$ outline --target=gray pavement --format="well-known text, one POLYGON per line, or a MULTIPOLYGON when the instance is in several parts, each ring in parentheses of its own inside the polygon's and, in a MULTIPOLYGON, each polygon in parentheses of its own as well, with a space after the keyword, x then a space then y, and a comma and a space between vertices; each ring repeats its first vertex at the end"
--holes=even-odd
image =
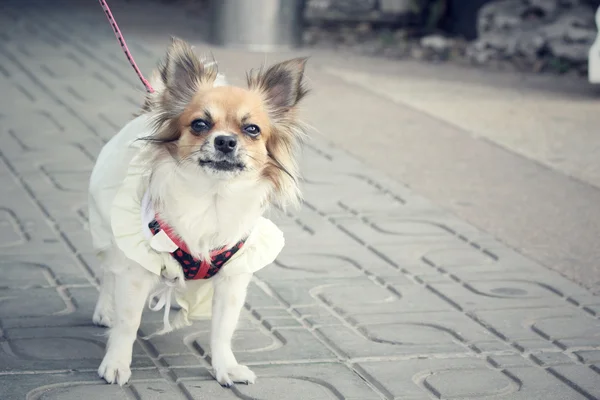
POLYGON ((593 87, 585 81, 545 76, 510 74, 460 68, 449 65, 418 65, 414 63, 356 58, 342 61, 329 57, 322 69, 331 77, 320 81, 321 99, 336 94, 345 100, 341 111, 332 106, 317 113, 316 126, 327 126, 326 134, 339 145, 465 220, 490 233, 511 247, 600 294, 600 206, 600 136, 597 131, 600 124, 600 86, 593 87), (350 123, 341 125, 347 115, 361 115, 360 131, 349 129, 350 123), (342 84, 331 87, 327 84, 337 78, 342 84))
MULTIPOLYGON (((600 297, 504 245, 493 236, 462 220, 384 174, 376 163, 366 164, 330 142, 327 136, 342 144, 338 131, 347 126, 349 135, 378 126, 373 114, 355 112, 377 105, 377 101, 331 75, 336 61, 329 55, 316 56, 309 72, 316 93, 306 101, 308 118, 320 131, 306 147, 303 162, 306 202, 299 212, 271 215, 286 233, 287 246, 274 265, 260 271, 251 284, 244 314, 234 339, 234 351, 259 375, 256 385, 223 389, 212 379, 207 359, 209 330, 206 321, 163 337, 135 343, 132 383, 123 388, 102 384, 95 372, 103 354, 104 330, 90 324, 97 293, 98 263, 94 259, 86 226, 86 190, 88 177, 100 147, 140 106, 141 88, 117 46, 96 3, 71 1, 7 3, 0 14, 0 223, 0 399, 300 399, 545 399, 600 399, 600 297), (328 118, 337 125, 332 135, 317 122, 328 118), (335 110, 343 99, 347 113, 335 110)), ((203 30, 201 17, 149 2, 129 1, 113 6, 139 64, 146 72, 162 54, 170 33, 197 42, 203 30)), ((242 80, 242 70, 260 65, 265 56, 214 50, 225 72, 242 80)), ((145 335, 159 327, 161 315, 146 311, 141 330, 145 335)), ((279 53, 268 61, 291 56, 279 53)))

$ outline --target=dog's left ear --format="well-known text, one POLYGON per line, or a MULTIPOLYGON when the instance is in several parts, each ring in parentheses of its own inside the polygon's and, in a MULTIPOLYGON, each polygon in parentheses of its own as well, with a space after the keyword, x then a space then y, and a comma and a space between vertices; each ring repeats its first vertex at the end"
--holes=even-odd
POLYGON ((263 171, 263 177, 271 181, 274 188, 274 194, 273 201, 284 207, 288 204, 296 205, 300 203, 301 195, 299 187, 299 174, 296 153, 304 137, 305 133, 302 123, 296 118, 295 108, 308 91, 304 83, 304 72, 307 58, 295 58, 269 67, 266 71, 252 72, 248 73, 248 86, 250 90, 258 91, 263 97, 268 107, 268 111, 275 127, 275 134, 271 134, 266 143, 269 161, 263 171))
POLYGON ((306 95, 308 91, 304 83, 304 72, 307 58, 296 58, 273 65, 263 72, 253 73, 248 74, 248 87, 252 90, 258 90, 262 92, 275 117, 284 115, 288 111, 296 106, 301 99, 306 95))

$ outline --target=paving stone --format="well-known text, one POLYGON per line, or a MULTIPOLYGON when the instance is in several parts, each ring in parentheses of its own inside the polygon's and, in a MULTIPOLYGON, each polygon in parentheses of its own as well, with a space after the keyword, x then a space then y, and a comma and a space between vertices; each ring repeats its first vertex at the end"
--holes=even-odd
POLYGON ((362 175, 339 171, 332 171, 332 166, 326 166, 321 170, 316 170, 313 164, 312 168, 306 169, 304 175, 305 182, 303 189, 307 196, 309 207, 313 208, 326 215, 332 216, 345 215, 364 215, 383 214, 388 215, 398 213, 403 213, 410 208, 401 196, 392 192, 371 179, 362 175), (356 196, 356 193, 361 193, 361 196, 356 196))
POLYGON ((454 238, 457 230, 469 235, 476 236, 478 231, 474 228, 456 221, 455 219, 447 217, 437 217, 433 215, 429 215, 425 218, 420 219, 416 216, 401 218, 386 216, 369 217, 366 221, 361 221, 354 219, 336 219, 336 223, 346 232, 356 238, 360 241, 374 246, 399 243, 409 241, 413 242, 425 238, 434 238, 443 240, 446 238, 454 238))
POLYGON ((598 372, 581 365, 562 365, 552 367, 551 371, 558 376, 560 376, 563 381, 570 382, 573 386, 577 388, 579 392, 589 398, 600 398, 600 389, 598 372))
POLYGON ((434 294, 422 290, 417 284, 397 285, 391 285, 385 287, 366 277, 343 279, 306 279, 300 282, 291 283, 286 281, 282 282, 277 281, 271 282, 269 286, 288 304, 295 306, 316 305, 320 304, 329 306, 342 316, 357 313, 379 313, 420 312, 448 310, 453 308, 434 294))
POLYGON ((160 357, 160 361, 165 367, 169 367, 172 370, 176 368, 189 367, 207 368, 211 365, 209 361, 195 354, 178 354, 176 355, 165 355, 160 357))
POLYGON ((591 304, 584 306, 584 310, 585 310, 596 316, 599 316, 600 314, 600 301, 599 303, 591 304))
MULTIPOLYGON (((194 321, 192 325, 178 330, 167 335, 156 336, 145 344, 152 349, 153 356, 158 357, 163 357, 167 355, 179 355, 194 354, 204 356, 204 350, 194 341, 199 337, 208 337, 207 335, 210 331, 210 320, 202 320, 200 321, 194 321)), ((153 312, 146 309, 143 315, 143 320, 140 328, 143 337, 159 330, 163 327, 162 312, 153 312)), ((248 313, 243 313, 238 324, 238 329, 252 329, 256 328, 256 324, 248 313)))
POLYGON ((26 290, 22 289, 8 289, 2 291, 2 302, 0 302, 0 313, 2 320, 14 318, 23 318, 42 317, 48 315, 63 315, 69 313, 75 308, 69 298, 68 292, 55 288, 38 288, 26 290))
POLYGON ((196 380, 186 381, 182 383, 182 386, 193 399, 207 399, 224 400, 239 399, 234 390, 223 389, 212 377, 210 380, 196 380))
MULTIPOLYGON (((85 372, 71 371, 20 375, 16 374, 0 375, 0 386, 2 390, 2 400, 18 400, 22 399, 43 400, 78 400, 83 398, 93 400, 110 399, 123 400, 132 398, 134 391, 141 391, 147 394, 147 389, 155 387, 165 391, 165 380, 159 375, 157 370, 138 370, 130 385, 122 388, 116 385, 108 385, 99 379, 95 371, 85 372)), ((158 399, 157 392, 151 397, 143 397, 150 399, 158 399)), ((164 393, 166 399, 178 399, 182 397, 170 397, 164 393)), ((176 393, 173 389, 172 394, 176 393)))
MULTIPOLYGON (((101 328, 93 327, 84 327, 68 326, 70 327, 15 329, 7 329, 4 333, 4 344, 0 361, 0 372, 12 372, 16 370, 27 371, 62 370, 72 370, 85 369, 96 370, 103 356, 106 337, 101 328)), ((131 368, 148 367, 154 367, 153 363, 137 344, 134 348, 134 356, 131 368)))
POLYGON ((268 385, 270 389, 266 392, 257 385, 244 386, 240 384, 236 389, 245 396, 267 400, 289 399, 308 400, 319 400, 344 398, 350 400, 373 400, 381 398, 371 390, 359 376, 341 364, 327 363, 316 363, 311 365, 310 369, 303 365, 275 365, 254 367, 254 372, 259 374, 262 384, 268 385))
POLYGON ((487 310, 517 308, 546 307, 560 307, 566 304, 564 300, 551 291, 535 283, 512 280, 504 281, 476 282, 469 285, 462 286, 455 283, 448 283, 432 284, 431 287, 437 292, 454 303, 463 308, 471 311, 476 310, 487 310))
POLYGON ((64 111, 54 108, 50 110, 27 112, 27 118, 12 119, 6 127, 10 137, 20 145, 22 151, 15 154, 8 153, 7 157, 23 172, 28 172, 41 165, 57 166, 61 165, 72 170, 73 162, 82 162, 82 166, 90 163, 71 143, 86 136, 92 136, 81 123, 64 111), (57 151, 64 152, 66 158, 56 158, 57 151), (40 125, 45 128, 40 130, 40 125), (53 143, 49 147, 48 143, 53 143))
POLYGON ((3 278, 0 284, 0 288, 11 288, 13 289, 35 287, 43 287, 70 284, 90 284, 88 277, 82 267, 75 258, 65 252, 65 254, 40 255, 36 254, 12 256, 8 255, 2 257, 2 261, 0 261, 0 274, 3 278))
MULTIPOLYGON (((101 267, 92 250, 87 224, 87 190, 89 175, 101 146, 128 122, 141 104, 144 96, 97 3, 62 0, 51 3, 40 1, 6 2, 0 15, 0 176, 0 345, 0 400, 8 399, 293 399, 465 399, 500 398, 531 400, 600 399, 600 299, 459 219, 327 141, 324 135, 316 135, 306 144, 301 161, 305 202, 299 210, 273 210, 268 214, 285 232, 287 245, 274 264, 260 271, 250 284, 246 304, 232 344, 238 361, 251 365, 258 376, 257 384, 224 389, 214 380, 210 366, 210 321, 206 320, 167 335, 135 341, 132 382, 124 387, 103 384, 95 372, 103 356, 107 330, 91 325, 101 267)), ((178 6, 133 0, 113 5, 140 67, 146 74, 163 54, 168 37, 162 29, 199 38, 206 16, 181 13, 178 6)), ((139 334, 144 336, 162 327, 162 312, 145 311, 139 334)), ((224 58, 235 55, 241 67, 254 58, 224 51, 224 58)), ((320 61, 311 72, 319 82, 320 61)))
POLYGON ((249 304, 253 309, 274 308, 286 308, 278 300, 275 293, 269 291, 267 292, 263 291, 264 285, 258 286, 255 282, 251 282, 249 286, 246 300, 246 304, 249 304))
POLYGON ((386 394, 393 398, 411 399, 425 399, 427 395, 437 398, 484 398, 489 397, 508 398, 518 400, 545 399, 582 399, 586 398, 568 386, 563 384, 539 368, 507 368, 507 373, 491 368, 483 360, 470 358, 438 359, 399 361, 366 362, 357 364, 368 376, 373 378, 386 394))
POLYGON ((555 351, 558 347, 552 342, 541 338, 535 339, 517 339, 512 341, 512 346, 516 349, 522 352, 534 352, 555 351))
POLYGON ((545 353, 541 353, 531 354, 530 357, 537 363, 543 366, 548 366, 564 364, 573 364, 573 359, 567 355, 563 353, 555 352, 547 352, 545 353))
POLYGON ((572 295, 569 291, 565 294, 568 296, 567 300, 571 303, 581 307, 584 311, 596 317, 600 316, 600 300, 598 297, 588 293, 583 294, 581 293, 574 294, 572 295))
POLYGON ((427 326, 411 325, 404 326, 397 324, 395 325, 385 325, 360 329, 353 329, 348 327, 328 326, 318 327, 317 331, 323 335, 332 347, 348 358, 379 357, 392 356, 403 356, 412 355, 424 357, 434 354, 453 354, 470 352, 466 345, 450 338, 444 330, 427 326))
POLYGON ((526 358, 519 354, 508 354, 506 355, 490 355, 487 359, 490 364, 494 367, 504 369, 510 367, 527 367, 532 364, 526 358))
POLYGON ((331 246, 326 249, 317 250, 313 249, 300 249, 293 247, 287 248, 280 254, 272 267, 260 271, 256 274, 262 279, 269 280, 290 280, 320 278, 349 278, 370 275, 381 277, 396 277, 407 280, 398 270, 366 248, 361 246, 344 247, 340 246, 331 246))
POLYGON ((594 346, 598 344, 599 326, 599 321, 580 309, 564 307, 546 308, 516 309, 492 311, 481 311, 476 313, 477 317, 487 326, 493 327, 495 331, 503 337, 515 342, 528 351, 542 348, 559 348, 554 342, 563 347, 568 348, 589 345, 594 346))
POLYGON ((99 282, 103 274, 102 272, 101 265, 100 261, 94 252, 78 251, 77 258, 81 261, 82 265, 89 273, 91 277, 99 282))
MULTIPOLYGON (((239 362, 249 364, 260 364, 274 362, 290 361, 297 362, 303 361, 334 360, 336 355, 307 330, 300 328, 290 328, 288 329, 277 329, 270 332, 265 329, 255 329, 249 330, 239 329, 235 332, 232 344, 233 350, 239 362)), ((202 332, 194 339, 198 346, 206 353, 211 353, 208 349, 209 337, 209 332, 202 332)))
POLYGON ((441 271, 454 273, 454 267, 468 267, 477 266, 480 271, 494 271, 501 270, 495 257, 454 236, 448 235, 441 237, 422 237, 417 240, 401 239, 395 244, 376 245, 374 248, 381 256, 395 265, 412 273, 421 274, 425 271, 438 275, 441 271))
POLYGON ((558 339, 554 342, 557 347, 566 349, 585 348, 598 348, 598 341, 597 337, 574 337, 572 338, 558 339))
POLYGON ((514 347, 510 343, 504 342, 500 339, 496 339, 489 341, 475 341, 471 343, 470 347, 476 352, 485 354, 492 353, 501 353, 514 352, 514 347))
POLYGON ((600 362, 600 349, 598 350, 587 350, 575 351, 573 354, 579 358, 581 362, 586 363, 596 363, 600 362))
MULTIPOLYGON (((389 326, 388 331, 399 337, 406 336, 406 340, 395 340, 399 344, 430 343, 438 343, 451 342, 466 345, 473 343, 487 343, 486 349, 491 350, 491 343, 496 343, 501 350, 501 342, 491 333, 483 327, 475 325, 470 326, 468 330, 463 327, 469 326, 470 318, 459 312, 451 310, 443 312, 395 313, 377 314, 373 313, 361 314, 354 314, 348 318, 355 326, 373 333, 373 337, 380 328, 389 326), (416 335, 415 331, 420 331, 416 335)), ((390 343, 394 340, 385 340, 390 343)))
POLYGON ((342 325, 346 323, 343 318, 332 310, 324 306, 300 306, 298 307, 293 307, 294 312, 299 315, 302 319, 304 321, 313 327, 323 326, 342 325))
MULTIPOLYGON (((579 286, 567 281, 562 277, 555 273, 549 272, 545 274, 540 274, 540 268, 532 266, 525 266, 522 268, 495 268, 492 270, 475 266, 454 269, 448 274, 454 281, 458 281, 467 287, 471 288, 480 287, 489 287, 515 282, 526 285, 536 287, 535 291, 551 293, 557 297, 572 303, 584 304, 586 301, 587 292, 579 286)), ((523 290, 506 288, 491 288, 495 295, 507 295, 511 294, 516 296, 520 293, 524 296, 523 290)))
MULTIPOLYGON (((87 227, 87 223, 80 218, 70 218, 65 218, 61 219, 61 236, 65 243, 71 248, 77 249, 75 254, 84 253, 94 253, 95 251, 90 241, 85 239, 90 236, 87 227)), ((74 208, 77 210, 80 208, 78 203, 74 208)), ((73 214, 74 214, 78 211, 74 211, 73 214)))
POLYGON ((235 385, 232 390, 214 390, 218 385, 212 380, 212 376, 203 368, 188 369, 180 368, 174 370, 177 380, 196 398, 201 399, 205 398, 228 399, 232 398, 273 399, 279 399, 283 398, 292 400, 297 399, 336 399, 363 400, 378 399, 382 398, 372 391, 359 376, 342 364, 315 362, 309 370, 304 364, 271 365, 265 366, 252 366, 253 371, 259 376, 259 381, 270 388, 266 391, 261 389, 258 384, 248 386, 241 384, 235 385), (215 397, 203 397, 207 394, 215 397), (231 396, 238 393, 239 397, 231 396))
POLYGON ((173 374, 179 385, 194 399, 212 399, 221 400, 240 399, 237 395, 237 385, 232 389, 223 389, 214 379, 210 372, 205 368, 173 368, 173 374))
POLYGON ((283 328, 298 328, 303 326, 303 322, 300 322, 299 317, 288 310, 278 309, 260 309, 252 311, 252 316, 258 321, 268 330, 283 328))
POLYGON ((351 237, 339 235, 339 229, 324 216, 319 215, 316 211, 303 207, 299 214, 282 217, 275 213, 273 220, 279 226, 286 236, 295 238, 294 247, 299 248, 313 249, 326 248, 332 245, 351 247, 357 244, 351 237))

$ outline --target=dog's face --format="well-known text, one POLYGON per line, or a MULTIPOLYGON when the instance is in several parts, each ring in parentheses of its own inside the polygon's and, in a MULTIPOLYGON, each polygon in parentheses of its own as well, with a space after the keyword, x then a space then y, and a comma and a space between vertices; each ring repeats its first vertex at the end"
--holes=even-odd
POLYGON ((149 95, 144 109, 152 114, 156 123, 156 131, 150 140, 168 148, 171 155, 177 159, 177 165, 187 168, 196 168, 197 173, 221 180, 238 179, 245 176, 269 182, 273 189, 272 200, 279 203, 297 202, 299 198, 298 181, 299 177, 295 151, 304 133, 302 126, 296 115, 297 104, 306 93, 303 82, 305 59, 294 59, 274 65, 264 71, 248 74, 248 87, 244 88, 215 84, 218 79, 216 64, 201 62, 186 42, 175 39, 168 50, 165 61, 159 68, 153 83, 156 92, 149 95))
POLYGON ((191 159, 200 166, 204 173, 223 179, 228 179, 247 172, 259 171, 265 168, 268 162, 267 144, 272 133, 271 122, 264 102, 259 93, 230 86, 222 86, 199 91, 194 97, 179 119, 179 130, 181 134, 177 143, 177 150, 179 159, 191 159))

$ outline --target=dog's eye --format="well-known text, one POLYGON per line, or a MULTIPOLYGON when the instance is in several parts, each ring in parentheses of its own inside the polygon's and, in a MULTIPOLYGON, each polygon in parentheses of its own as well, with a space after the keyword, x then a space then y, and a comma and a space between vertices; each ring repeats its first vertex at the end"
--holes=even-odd
POLYGON ((208 131, 211 127, 210 123, 202 119, 197 119, 191 122, 191 129, 196 133, 202 133, 208 131))
POLYGON ((251 124, 243 126, 243 129, 245 133, 252 137, 257 137, 260 133, 260 129, 257 125, 251 124))

